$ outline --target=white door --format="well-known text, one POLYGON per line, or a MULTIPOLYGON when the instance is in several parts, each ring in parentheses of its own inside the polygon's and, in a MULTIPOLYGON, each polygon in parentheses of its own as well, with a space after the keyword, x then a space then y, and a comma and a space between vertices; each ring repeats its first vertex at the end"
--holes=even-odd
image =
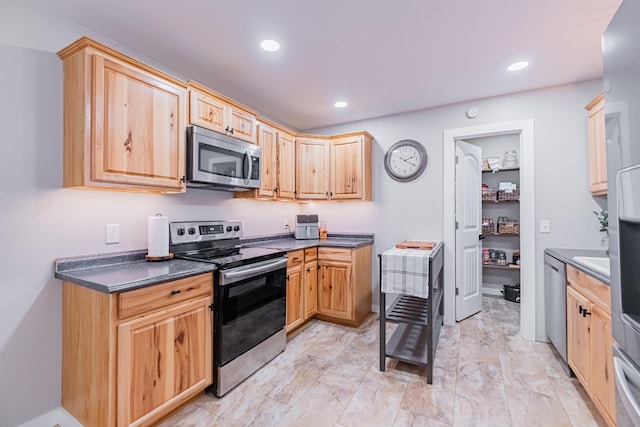
POLYGON ((456 205, 455 209, 456 219, 456 321, 462 320, 482 310, 482 248, 480 237, 482 233, 481 220, 482 205, 481 196, 482 178, 481 180, 482 152, 480 147, 461 141, 456 141, 456 176, 455 181, 456 205))

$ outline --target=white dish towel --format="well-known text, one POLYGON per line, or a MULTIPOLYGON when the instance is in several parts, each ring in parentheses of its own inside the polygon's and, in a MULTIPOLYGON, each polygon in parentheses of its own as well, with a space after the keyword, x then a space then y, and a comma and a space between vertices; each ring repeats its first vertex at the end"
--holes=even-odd
POLYGON ((382 253, 382 266, 381 289, 383 293, 394 293, 405 294, 427 299, 429 295, 429 257, 432 251, 430 250, 408 249, 402 249, 394 247, 387 250, 382 253))

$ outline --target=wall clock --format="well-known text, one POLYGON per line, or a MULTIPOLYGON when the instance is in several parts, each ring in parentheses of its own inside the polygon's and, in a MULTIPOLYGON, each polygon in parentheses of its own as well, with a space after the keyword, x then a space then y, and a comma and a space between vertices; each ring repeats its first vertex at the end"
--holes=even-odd
POLYGON ((427 153, 423 145, 416 141, 407 139, 399 141, 394 144, 387 150, 384 160, 384 166, 387 173, 392 179, 401 182, 406 182, 411 181, 419 177, 424 171, 427 165, 428 160, 427 153))

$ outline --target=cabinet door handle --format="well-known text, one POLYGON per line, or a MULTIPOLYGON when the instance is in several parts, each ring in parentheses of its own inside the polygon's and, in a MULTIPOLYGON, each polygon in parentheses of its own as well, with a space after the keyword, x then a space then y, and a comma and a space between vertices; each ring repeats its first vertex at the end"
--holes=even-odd
POLYGON ((581 304, 580 306, 579 304, 579 314, 582 314, 584 309, 581 304))
POLYGON ((309 274, 311 272, 311 268, 307 268, 306 270, 309 274))
POLYGON ((585 309, 583 309, 582 313, 583 317, 585 317, 592 314, 592 313, 585 309))
POLYGON ((229 133, 233 135, 234 131, 234 130, 232 127, 229 132, 229 133))
POLYGON ((286 278, 287 281, 291 280, 290 279, 289 275, 287 275, 286 278))
POLYGON ((172 290, 171 293, 171 295, 175 295, 180 293, 182 291, 178 290, 172 290))

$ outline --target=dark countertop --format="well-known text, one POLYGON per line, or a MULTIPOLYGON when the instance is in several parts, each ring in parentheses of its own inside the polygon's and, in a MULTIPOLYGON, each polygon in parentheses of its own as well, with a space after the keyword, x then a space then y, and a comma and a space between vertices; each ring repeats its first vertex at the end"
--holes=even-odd
POLYGON ((90 288, 105 293, 110 293, 126 291, 214 271, 216 269, 214 265, 206 263, 176 259, 164 261, 149 262, 145 260, 146 250, 67 258, 55 259, 55 278, 90 288))
POLYGON ((243 239, 242 246, 249 247, 259 247, 291 251, 315 247, 333 247, 350 248, 354 249, 374 244, 374 235, 371 233, 351 234, 343 233, 329 233, 327 239, 312 239, 298 240, 294 238, 289 234, 280 234, 272 236, 266 236, 243 239))
POLYGON ((550 255, 566 264, 569 264, 608 285, 610 285, 610 278, 573 259, 574 256, 597 257, 609 257, 604 250, 575 249, 557 248, 547 248, 544 253, 550 255))
MULTIPOLYGON (((55 278, 106 293, 110 293, 126 291, 209 272, 216 270, 215 265, 201 262, 177 259, 154 262, 145 261, 146 249, 134 251, 64 258, 55 259, 55 278)), ((329 234, 328 239, 297 240, 288 233, 252 237, 241 239, 241 246, 259 247, 289 251, 314 247, 333 247, 358 248, 373 244, 373 234, 355 234, 339 233, 329 234)))

